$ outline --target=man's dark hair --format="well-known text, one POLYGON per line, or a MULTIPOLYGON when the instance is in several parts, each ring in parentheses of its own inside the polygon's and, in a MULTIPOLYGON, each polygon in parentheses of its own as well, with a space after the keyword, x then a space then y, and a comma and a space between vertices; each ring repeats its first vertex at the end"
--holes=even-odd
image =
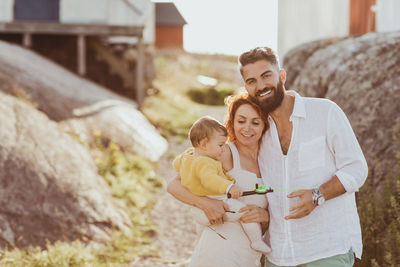
POLYGON ((256 62, 260 60, 266 60, 276 67, 278 71, 280 69, 278 56, 275 52, 275 51, 268 47, 257 47, 241 54, 239 58, 239 62, 240 72, 242 76, 243 74, 243 67, 247 65, 247 64, 251 64, 256 62))

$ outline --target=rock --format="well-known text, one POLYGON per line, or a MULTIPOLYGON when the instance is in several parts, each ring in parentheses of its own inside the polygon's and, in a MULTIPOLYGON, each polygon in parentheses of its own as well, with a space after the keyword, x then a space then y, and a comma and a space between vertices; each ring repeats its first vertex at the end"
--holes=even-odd
POLYGON ((87 136, 91 136, 91 130, 98 129, 102 132, 103 137, 120 145, 125 149, 131 151, 155 161, 166 151, 167 143, 165 139, 160 136, 156 130, 136 108, 136 103, 112 92, 78 76, 51 62, 41 56, 19 46, 0 41, 0 90, 19 97, 42 111, 51 119, 57 121, 68 120, 78 132, 85 132, 87 136), (86 111, 85 118, 72 119, 76 116, 74 112, 86 111), (101 108, 102 112, 98 112, 97 108, 101 108), (87 125, 93 122, 96 125, 87 125), (92 119, 90 114, 94 115, 92 119))
POLYGON ((291 51, 286 55, 283 66, 286 70, 289 78, 285 88, 297 90, 304 96, 323 97, 329 98, 338 104, 347 114, 369 164, 369 173, 374 181, 374 185, 378 186, 388 170, 388 166, 395 160, 396 147, 393 140, 394 136, 399 136, 400 122, 400 59, 400 32, 389 32, 385 33, 372 33, 353 38, 347 38, 341 41, 328 45, 317 46, 315 42, 300 46, 291 51))
POLYGON ((49 118, 56 121, 71 118, 73 109, 82 107, 93 104, 99 101, 110 99, 115 99, 129 102, 136 106, 134 102, 119 96, 106 89, 99 86, 72 73, 58 65, 41 56, 19 46, 0 41, 0 90, 12 94, 20 93, 21 91, 29 97, 31 101, 37 105, 38 109, 46 113, 49 118))
POLYGON ((47 239, 51 242, 58 240, 64 241, 78 239, 95 242, 106 242, 112 230, 117 228, 127 232, 131 224, 127 215, 119 208, 113 204, 110 192, 104 181, 97 173, 97 169, 88 151, 70 136, 58 130, 56 123, 48 119, 45 114, 20 101, 13 97, 0 93, 0 119, 2 123, 0 131, 0 246, 23 247, 30 245, 44 246, 47 239))
POLYGON ((311 42, 304 44, 299 46, 295 49, 288 51, 284 57, 282 66, 290 66, 290 71, 287 76, 286 84, 293 84, 294 80, 303 69, 303 64, 299 64, 299 62, 306 62, 311 55, 316 51, 325 47, 343 40, 343 38, 333 38, 331 39, 324 39, 311 42))
POLYGON ((157 161, 166 150, 168 146, 167 141, 159 135, 154 126, 149 123, 142 113, 129 104, 115 100, 109 100, 96 103, 97 104, 80 109, 76 109, 73 113, 79 118, 70 119, 59 123, 61 129, 66 132, 73 132, 79 135, 81 140, 89 144, 93 144, 95 140, 93 133, 96 132, 101 133, 102 137, 117 143, 127 151, 143 156, 153 161, 157 161))

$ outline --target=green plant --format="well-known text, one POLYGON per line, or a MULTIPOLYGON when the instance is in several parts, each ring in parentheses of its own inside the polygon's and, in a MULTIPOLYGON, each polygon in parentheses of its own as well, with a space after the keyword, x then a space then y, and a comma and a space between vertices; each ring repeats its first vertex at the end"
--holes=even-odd
POLYGON ((13 95, 18 99, 24 102, 32 107, 36 109, 38 109, 39 105, 35 102, 33 101, 31 96, 23 89, 15 86, 12 86, 11 89, 13 95))
POLYGON ((129 232, 113 231, 110 242, 99 246, 93 246, 87 245, 78 240, 71 243, 63 242, 48 243, 45 248, 31 247, 24 249, 18 249, 6 250, 0 253, 0 266, 24 267, 71 266, 128 266, 137 257, 157 257, 158 252, 152 245, 152 238, 156 231, 150 219, 150 213, 155 202, 153 195, 163 186, 163 182, 155 174, 153 164, 144 158, 124 152, 116 143, 103 141, 100 132, 94 132, 95 145, 92 149, 98 167, 99 173, 110 187, 115 203, 127 213, 133 225, 129 232))
MULTIPOLYGON (((358 196, 358 209, 361 223, 363 239, 363 260, 356 262, 355 266, 359 267, 370 266, 376 267, 383 266, 389 266, 391 267, 400 266, 400 142, 395 136, 393 140, 393 145, 396 149, 397 156, 389 166, 385 166, 387 171, 383 186, 377 189, 373 181, 372 177, 368 177, 358 196)), ((377 160, 375 165, 379 164, 377 160)))
POLYGON ((222 84, 225 86, 209 87, 194 87, 190 89, 187 91, 187 95, 194 101, 198 103, 209 105, 224 105, 224 101, 227 96, 234 94, 234 90, 226 86, 226 84, 222 84))
POLYGON ((172 51, 158 51, 155 60, 157 68, 157 77, 154 82, 154 86, 160 92, 156 95, 153 95, 146 98, 141 109, 150 122, 155 125, 161 134, 172 142, 181 142, 187 139, 187 134, 192 124, 203 112, 202 111, 208 107, 198 104, 224 105, 224 98, 234 92, 233 88, 239 88, 241 83, 237 83, 232 77, 238 74, 237 67, 236 57, 230 57, 222 55, 209 55, 172 51), (219 84, 213 89, 199 88, 198 75, 203 75, 218 78, 219 84), (197 102, 191 101, 197 98, 197 102), (188 96, 193 93, 193 97, 188 96))
POLYGON ((164 137, 176 142, 181 142, 187 139, 187 134, 192 124, 198 118, 196 105, 181 96, 176 96, 176 98, 166 97, 168 96, 159 95, 146 98, 142 110, 145 115, 164 137))
POLYGON ((132 231, 128 234, 120 232, 115 232, 112 241, 108 245, 101 253, 100 259, 104 259, 104 262, 118 262, 129 263, 132 259, 132 257, 157 255, 157 251, 151 246, 151 238, 156 231, 149 218, 151 210, 156 201, 152 195, 162 188, 163 184, 161 179, 155 175, 153 164, 147 160, 139 156, 122 151, 118 145, 112 142, 104 145, 100 133, 95 133, 97 147, 102 153, 95 159, 100 173, 110 187, 113 195, 116 200, 118 205, 122 206, 129 216, 133 225, 132 231))
POLYGON ((53 244, 47 243, 45 250, 38 247, 29 247, 26 251, 21 249, 17 249, 10 251, 6 251, 1 257, 0 262, 1 266, 25 267, 26 266, 34 267, 71 266, 92 266, 95 262, 95 258, 92 254, 89 248, 78 241, 70 243, 57 242, 53 244))

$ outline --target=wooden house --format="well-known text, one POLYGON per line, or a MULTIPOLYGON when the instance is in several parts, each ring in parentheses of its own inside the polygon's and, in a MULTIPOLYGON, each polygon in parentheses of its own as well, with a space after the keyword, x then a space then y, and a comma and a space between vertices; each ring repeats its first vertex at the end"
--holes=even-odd
POLYGON ((148 0, 19 0, 0 0, 0 39, 22 44, 48 57, 75 72, 108 87, 105 79, 106 75, 101 75, 103 79, 98 79, 99 75, 90 69, 100 61, 107 65, 104 69, 111 71, 110 76, 119 76, 122 81, 120 86, 126 89, 124 94, 136 99, 140 104, 144 95, 143 90, 144 46, 154 44, 155 16, 154 3, 148 0), (129 43, 135 50, 134 65, 122 62, 106 46, 112 42, 113 38, 123 38, 124 42, 129 43), (76 67, 71 67, 72 63, 76 67))
POLYGON ((187 23, 178 10, 174 4, 169 2, 159 2, 155 4, 156 24, 155 43, 155 47, 161 49, 183 49, 183 26, 187 23))

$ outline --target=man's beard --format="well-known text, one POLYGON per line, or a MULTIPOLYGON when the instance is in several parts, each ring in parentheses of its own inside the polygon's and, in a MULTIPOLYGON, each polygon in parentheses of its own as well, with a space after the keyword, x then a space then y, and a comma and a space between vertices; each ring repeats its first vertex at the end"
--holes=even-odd
POLYGON ((268 114, 275 110, 276 108, 280 106, 284 97, 284 88, 281 79, 279 79, 279 81, 276 87, 267 87, 262 90, 258 92, 256 92, 256 96, 254 97, 253 98, 260 108, 264 114, 268 114), (267 98, 263 100, 260 100, 256 97, 259 96, 260 92, 265 92, 269 90, 271 90, 271 93, 273 93, 273 97, 267 98))

